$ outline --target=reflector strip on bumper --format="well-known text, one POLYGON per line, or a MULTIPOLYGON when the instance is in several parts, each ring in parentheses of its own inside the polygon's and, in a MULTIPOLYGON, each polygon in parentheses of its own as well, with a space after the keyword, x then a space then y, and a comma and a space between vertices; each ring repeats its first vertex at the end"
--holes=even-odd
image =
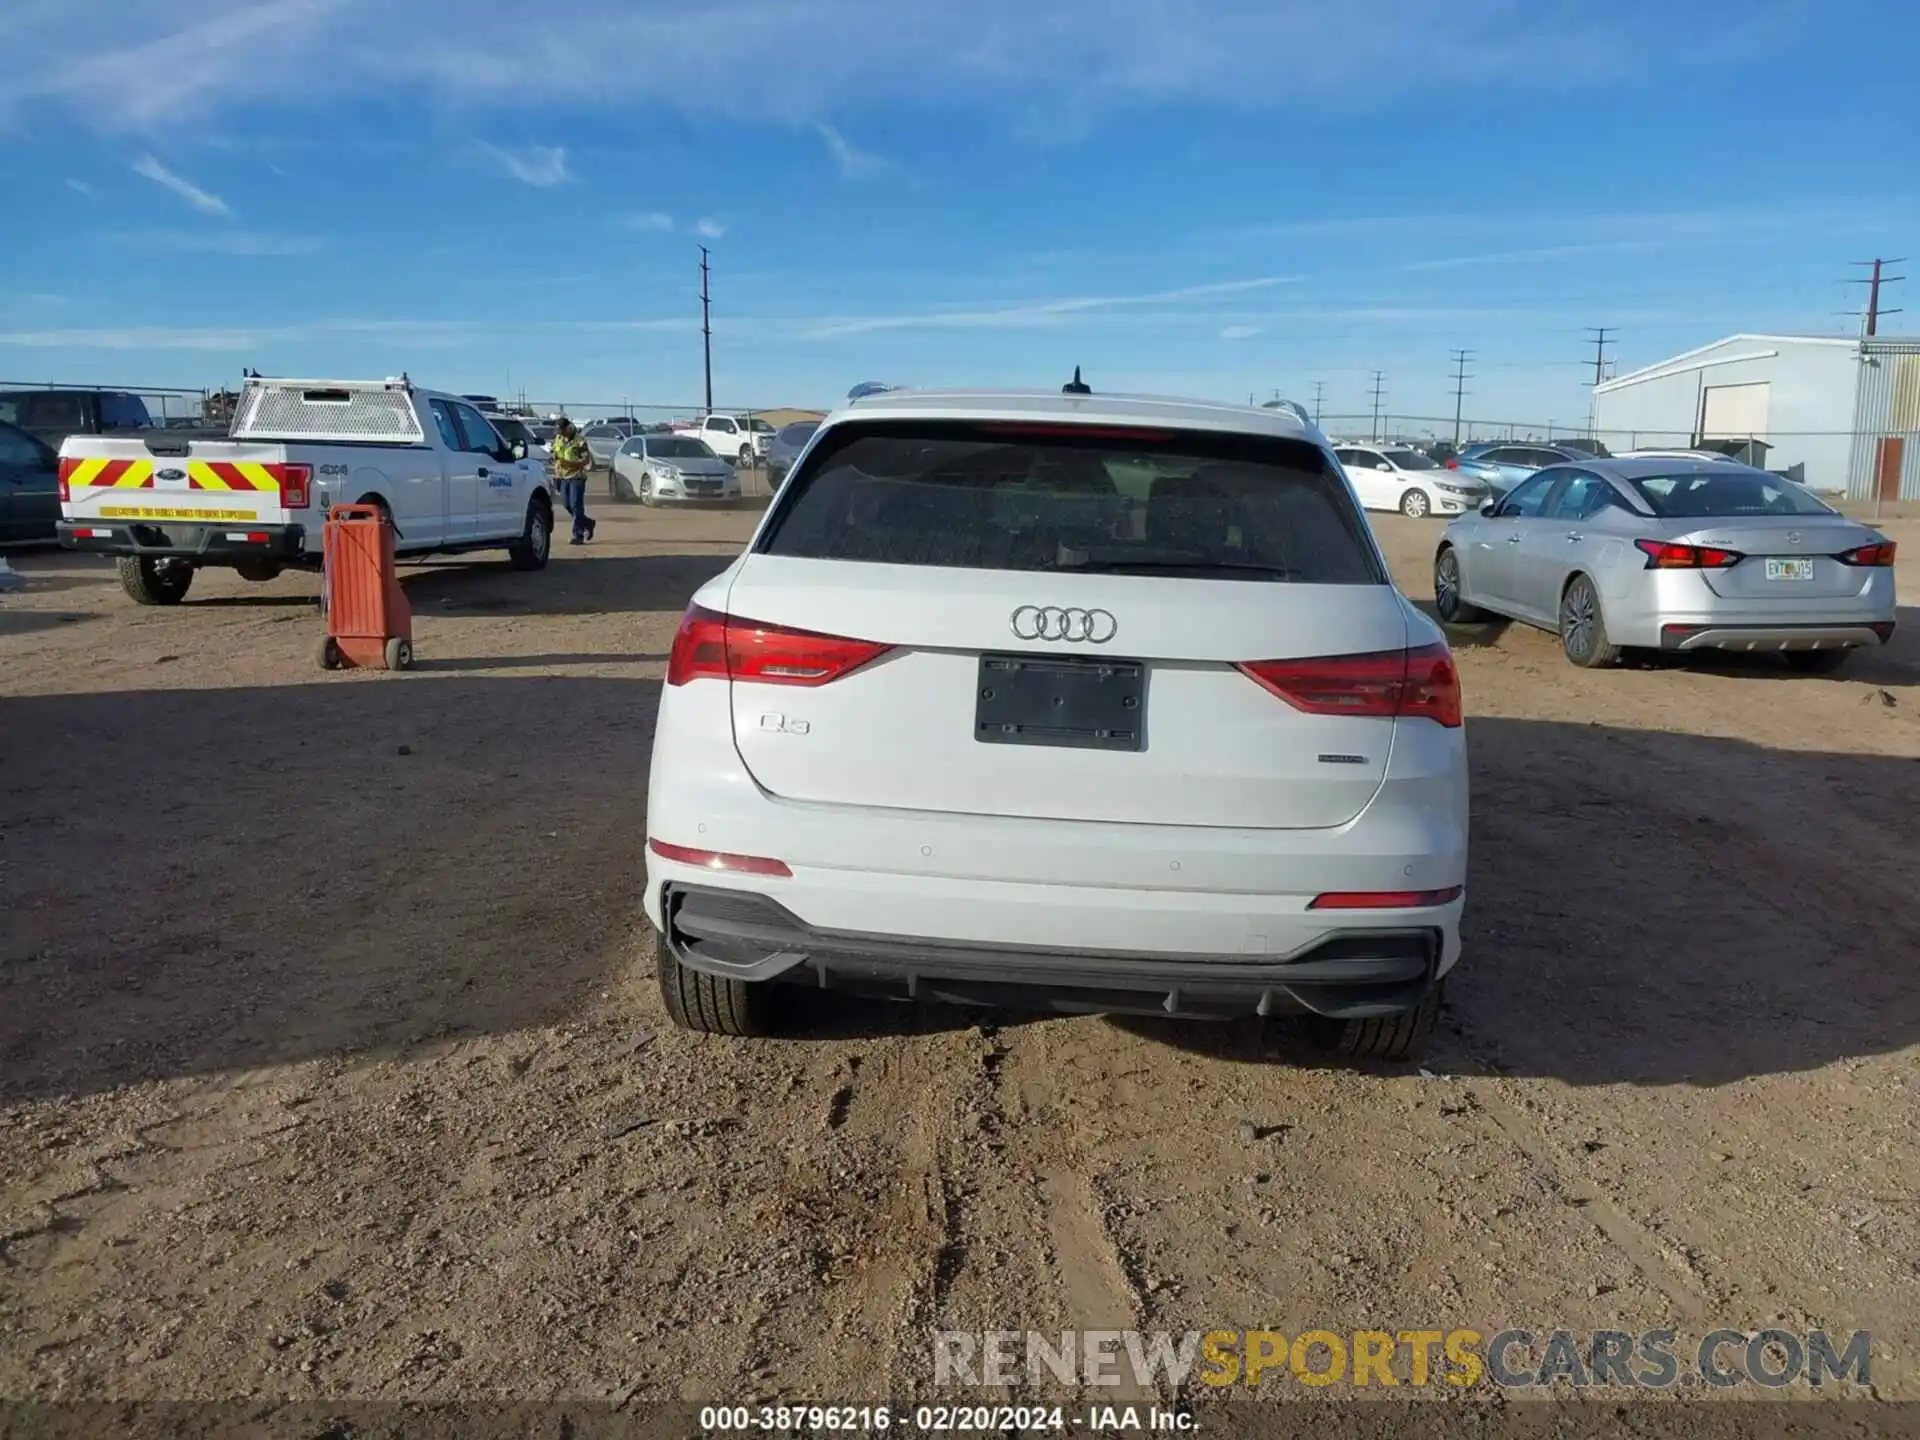
POLYGON ((283 472, 282 465, 253 462, 218 462, 191 460, 187 466, 190 489, 221 491, 276 492, 280 489, 283 472))
POLYGON ((126 489, 154 487, 154 468, 151 460, 126 460, 91 458, 78 461, 68 478, 69 487, 76 489, 82 487, 126 489))

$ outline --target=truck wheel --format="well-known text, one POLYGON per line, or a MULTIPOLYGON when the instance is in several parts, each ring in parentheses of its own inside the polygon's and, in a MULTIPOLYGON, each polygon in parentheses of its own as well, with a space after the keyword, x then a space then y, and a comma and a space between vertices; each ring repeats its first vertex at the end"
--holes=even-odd
POLYGON ((384 649, 384 657, 387 669, 391 671, 400 671, 410 668, 413 658, 413 651, 410 641, 396 637, 387 639, 384 649))
POLYGON ((1357 1060, 1403 1061, 1417 1058, 1423 1052, 1436 1022, 1440 1006, 1442 985, 1436 983, 1413 1009, 1401 1013, 1362 1020, 1342 1021, 1320 1016, 1309 1017, 1309 1035, 1320 1048, 1357 1060))
POLYGON ((256 583, 266 583, 276 579, 282 574, 282 568, 279 564, 271 562, 249 562, 235 566, 236 572, 242 579, 256 583))
POLYGON ((708 975, 683 966, 655 931, 649 940, 660 992, 670 1019, 679 1027, 696 1032, 740 1037, 772 1034, 773 1019, 766 986, 708 975))
POLYGON ((535 571, 545 568, 550 554, 552 530, 552 510, 536 497, 529 504, 521 538, 509 546, 509 559, 514 570, 535 571))
POLYGON ((122 556, 117 561, 118 576, 126 593, 138 604, 150 606, 170 606, 180 603, 190 587, 194 573, 193 566, 187 561, 139 556, 122 556))

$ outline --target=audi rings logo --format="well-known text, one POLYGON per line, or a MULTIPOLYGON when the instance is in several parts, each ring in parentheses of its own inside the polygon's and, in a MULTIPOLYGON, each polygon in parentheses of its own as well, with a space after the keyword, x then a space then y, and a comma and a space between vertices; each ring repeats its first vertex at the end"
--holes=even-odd
POLYGON ((1011 628, 1016 637, 1026 640, 1045 640, 1078 643, 1106 644, 1117 634, 1117 619, 1107 610, 1025 605, 1011 613, 1011 628))

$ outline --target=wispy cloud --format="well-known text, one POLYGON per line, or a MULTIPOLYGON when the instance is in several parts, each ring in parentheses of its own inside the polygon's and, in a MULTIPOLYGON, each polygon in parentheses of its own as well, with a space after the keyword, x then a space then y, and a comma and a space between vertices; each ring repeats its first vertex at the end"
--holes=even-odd
POLYGON ((67 187, 85 196, 93 196, 97 193, 92 186, 76 178, 69 177, 65 182, 67 187))
POLYGON ((1422 98, 1434 73, 1463 88, 1480 79, 1550 91, 1681 69, 1709 47, 1732 63, 1788 48, 1817 6, 1700 0, 1684 6, 1580 0, 1525 6, 1506 0, 1267 0, 1205 0, 1113 6, 1104 0, 976 0, 970 5, 863 0, 811 5, 763 0, 719 0, 696 8, 660 0, 550 0, 533 29, 519 0, 469 0, 456 26, 409 26, 372 0, 141 0, 138 28, 104 24, 116 6, 73 1, 43 7, 7 37, 10 64, 0 79, 0 112, 31 117, 33 102, 52 98, 95 127, 149 128, 257 101, 318 106, 358 92, 389 97, 402 88, 428 102, 511 112, 526 105, 526 75, 565 75, 571 101, 824 125, 851 93, 867 105, 960 103, 995 116, 1078 116, 1192 100, 1258 110, 1422 98), (749 54, 780 56, 746 84, 689 85, 683 67, 635 63, 635 56, 686 54, 717 32, 749 54), (1313 54, 1313 65, 1287 65, 1280 56, 1313 54))
POLYGON ((641 232, 662 233, 672 231, 675 227, 674 217, 667 212, 653 211, 624 216, 620 222, 625 228, 641 232))
POLYGON ((955 308, 902 314, 840 318, 817 324, 803 332, 803 338, 820 339, 873 332, 919 329, 1012 328, 1060 323, 1065 317, 1117 307, 1150 306, 1249 292, 1299 282, 1301 276, 1267 276, 1134 294, 1061 298, 986 309, 955 308))
POLYGON ((727 233, 729 227, 727 223, 719 219, 711 217, 701 217, 693 226, 694 233, 702 238, 719 239, 727 233))
POLYGON ((1219 333, 1219 338, 1224 341, 1236 341, 1252 338, 1262 333, 1262 328, 1258 326, 1236 324, 1224 327, 1219 333))
POLYGON ((572 178, 567 168, 565 147, 534 146, 512 149, 482 141, 476 142, 481 150, 492 158, 511 178, 530 186, 545 188, 559 185, 572 178))
POLYGON ((858 148, 833 125, 825 122, 818 122, 814 127, 843 176, 851 179, 871 176, 887 168, 888 162, 881 157, 858 148))
POLYGON ((151 231, 122 232, 113 237, 117 242, 146 250, 185 253, 213 253, 237 256, 272 257, 295 257, 315 254, 327 248, 328 242, 320 237, 245 231, 220 230, 205 232, 159 230, 151 231))
POLYGON ((187 180, 168 168, 150 154, 141 157, 132 164, 135 173, 167 189, 190 205, 204 213, 221 216, 231 215, 231 209, 224 200, 187 180))

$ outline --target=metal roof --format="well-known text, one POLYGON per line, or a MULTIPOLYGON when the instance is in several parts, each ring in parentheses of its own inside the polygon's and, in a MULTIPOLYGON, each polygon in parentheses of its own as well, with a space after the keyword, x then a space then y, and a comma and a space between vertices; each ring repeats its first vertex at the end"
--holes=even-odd
POLYGON ((896 390, 864 397, 846 404, 828 418, 828 424, 848 418, 884 415, 904 418, 1041 419, 1122 425, 1156 423, 1182 427, 1308 439, 1315 432, 1290 411, 1159 396, 1090 393, 1086 395, 1034 390, 896 390))

